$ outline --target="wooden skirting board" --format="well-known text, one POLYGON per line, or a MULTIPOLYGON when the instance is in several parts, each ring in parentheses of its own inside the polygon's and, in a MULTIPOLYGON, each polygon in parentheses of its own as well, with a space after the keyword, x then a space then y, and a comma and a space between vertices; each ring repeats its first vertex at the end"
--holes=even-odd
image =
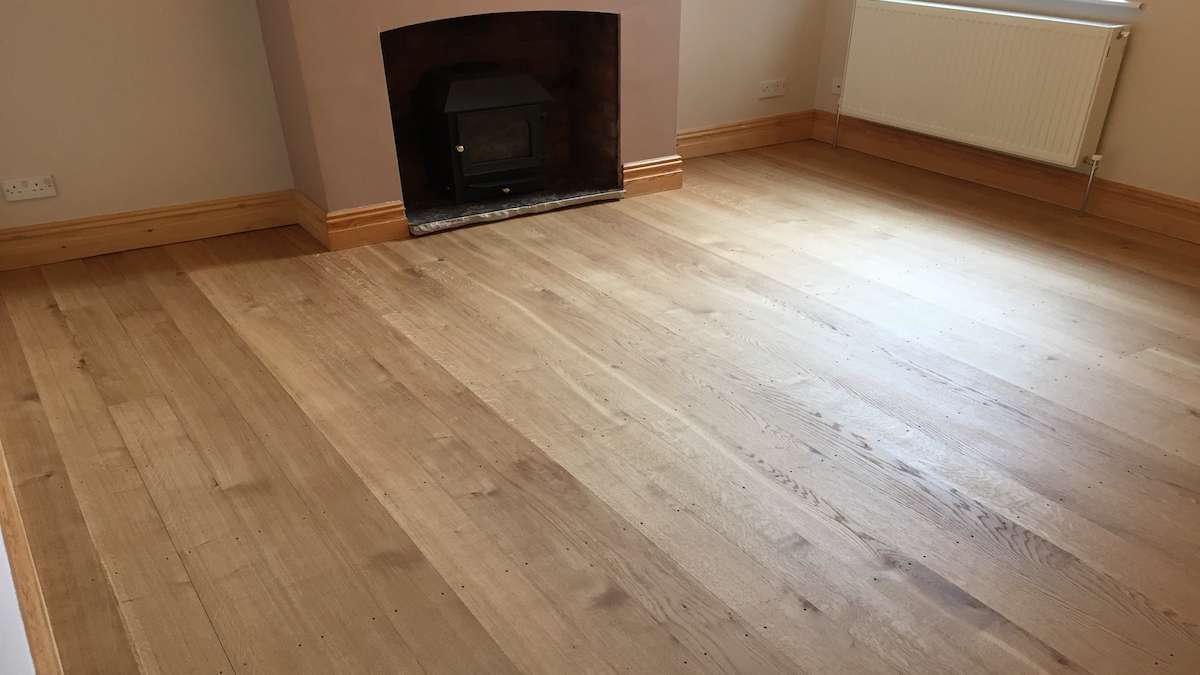
POLYGON ((624 165, 624 186, 626 198, 682 188, 683 183, 683 161, 679 154, 652 159, 628 163, 624 165))
POLYGON ((215 200, 0 230, 0 270, 13 269, 134 249, 261 229, 295 223, 295 203, 292 190, 241 197, 215 200))
MULTIPOLYGON (((913 166, 1074 209, 1081 208, 1088 178, 1082 174, 904 130, 843 116, 838 139, 839 146, 913 166)), ((1087 213, 1200 244, 1200 203, 1098 178, 1087 207, 1087 213)), ((813 129, 813 139, 832 143, 836 118, 831 112, 816 111, 813 129)))
POLYGON ((409 238, 409 230, 403 202, 398 201, 327 212, 299 191, 295 192, 296 214, 294 222, 298 223, 329 250, 341 250, 374 243, 409 238))
MULTIPOLYGON (((283 191, 0 230, 0 271, 134 249, 298 223, 329 250, 338 250, 410 236, 403 203, 398 201, 327 212, 298 191, 283 191)), ((839 137, 839 146, 1070 208, 1081 206, 1087 177, 1074 172, 844 116, 839 137)), ((824 111, 805 111, 681 133, 677 139, 679 154, 624 164, 623 172, 627 198, 680 188, 683 184, 683 159, 810 139, 833 142, 835 115, 824 111)), ((1097 180, 1086 212, 1200 244, 1200 203, 1102 179, 1097 180)))
MULTIPOLYGON (((106 215, 0 230, 0 270, 8 270, 136 249, 298 223, 329 250, 340 250, 383 241, 408 238, 409 232, 404 203, 396 201, 328 212, 297 190, 276 192, 106 215)), ((626 164, 624 168, 626 196, 635 196, 683 187, 682 159, 676 155, 626 164)))
POLYGON ((682 132, 677 136, 677 147, 680 156, 687 159, 809 139, 813 134, 814 111, 804 111, 727 124, 705 129, 682 132))
POLYGON ((1087 209, 1089 213, 1195 243, 1200 243, 1200 203, 1106 180, 1097 180, 1087 209))

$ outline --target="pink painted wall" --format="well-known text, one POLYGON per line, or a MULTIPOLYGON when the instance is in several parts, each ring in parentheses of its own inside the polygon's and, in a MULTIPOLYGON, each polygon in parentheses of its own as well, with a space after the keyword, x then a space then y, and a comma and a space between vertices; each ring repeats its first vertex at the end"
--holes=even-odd
POLYGON ((675 154, 681 0, 361 0, 332 2, 325 0, 258 0, 266 47, 297 188, 330 211, 402 199, 378 33, 394 28, 452 17, 504 11, 572 10, 620 13, 622 31, 622 162, 629 162, 675 154))

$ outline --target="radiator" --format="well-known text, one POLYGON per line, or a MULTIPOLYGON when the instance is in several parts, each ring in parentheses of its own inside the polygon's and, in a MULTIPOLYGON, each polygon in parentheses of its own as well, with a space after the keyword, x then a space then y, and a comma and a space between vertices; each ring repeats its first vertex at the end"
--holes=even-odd
POLYGON ((856 0, 840 113, 855 117, 1056 165, 1076 167, 1096 152, 1130 31, 1129 26, 1073 20, 905 0, 856 0))

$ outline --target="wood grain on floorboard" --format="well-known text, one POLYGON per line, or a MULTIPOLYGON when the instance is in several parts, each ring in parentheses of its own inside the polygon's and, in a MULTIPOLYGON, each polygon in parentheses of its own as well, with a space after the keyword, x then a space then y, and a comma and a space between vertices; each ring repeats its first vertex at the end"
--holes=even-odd
POLYGON ((840 673, 1198 673, 1200 657, 1200 247, 819 143, 804 142, 690 161, 684 190, 335 253, 322 253, 299 228, 277 229, 0 273, 0 442, 64 672, 840 673))

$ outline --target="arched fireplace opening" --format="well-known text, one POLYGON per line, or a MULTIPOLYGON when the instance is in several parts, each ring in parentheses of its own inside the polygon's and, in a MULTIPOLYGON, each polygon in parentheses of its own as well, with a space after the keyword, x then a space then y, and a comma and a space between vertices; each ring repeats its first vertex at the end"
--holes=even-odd
POLYGON ((441 20, 389 30, 380 35, 401 181, 410 228, 418 234, 619 196, 621 185, 619 84, 619 15, 599 12, 539 11, 486 14, 441 20))

